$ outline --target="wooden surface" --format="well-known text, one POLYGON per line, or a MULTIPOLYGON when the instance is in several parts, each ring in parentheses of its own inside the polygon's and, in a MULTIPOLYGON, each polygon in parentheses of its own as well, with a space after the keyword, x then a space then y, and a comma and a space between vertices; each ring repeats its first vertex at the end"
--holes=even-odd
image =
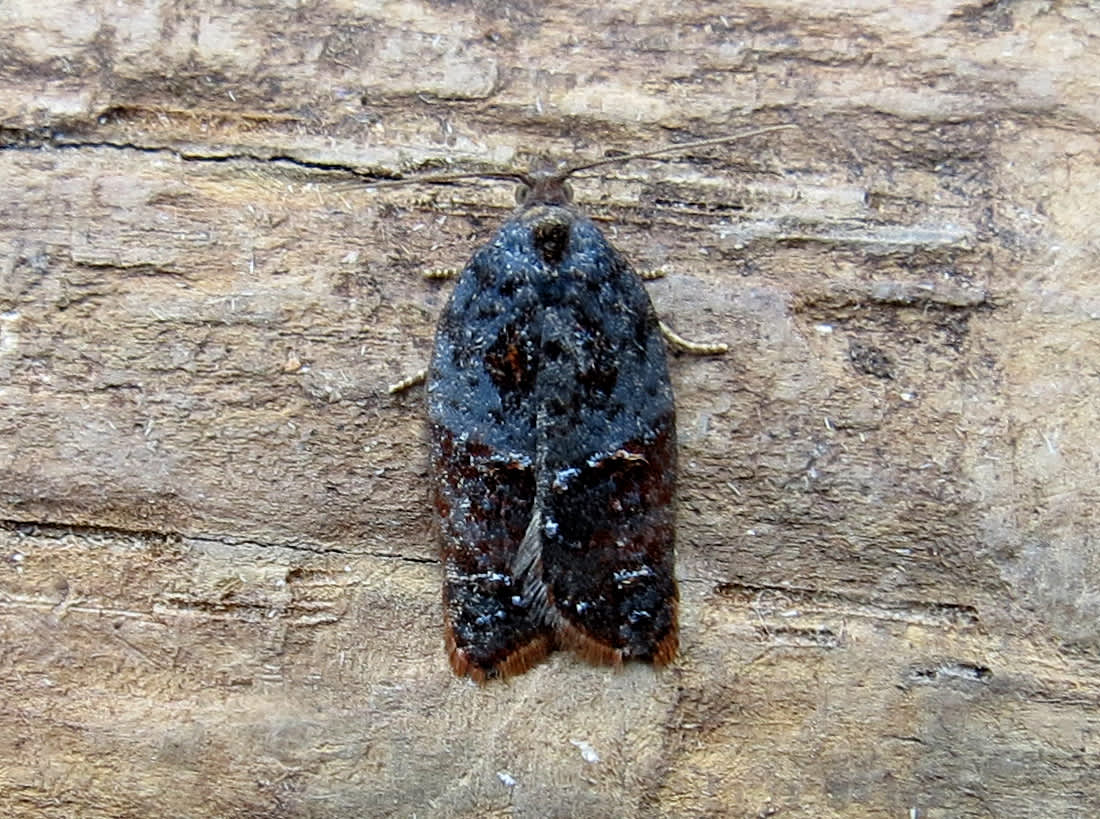
POLYGON ((1072 3, 818 3, 542 4, 16 2, 0 22, 0 679, 0 814, 21 817, 699 816, 1086 817, 1100 813, 1100 556, 1097 546, 1100 253, 1100 8, 1072 3), (451 677, 442 648, 438 565, 429 531, 422 392, 388 396, 386 386, 423 366, 447 286, 420 279, 422 268, 460 264, 509 214, 509 185, 372 188, 347 183, 349 169, 384 176, 439 167, 525 169, 540 155, 577 161, 787 121, 801 128, 664 161, 604 168, 574 181, 578 199, 639 268, 671 271, 650 288, 660 314, 683 335, 732 345, 725 358, 675 357, 682 468, 678 567, 683 599, 682 657, 668 671, 591 669, 564 653, 515 681, 479 688, 451 677))

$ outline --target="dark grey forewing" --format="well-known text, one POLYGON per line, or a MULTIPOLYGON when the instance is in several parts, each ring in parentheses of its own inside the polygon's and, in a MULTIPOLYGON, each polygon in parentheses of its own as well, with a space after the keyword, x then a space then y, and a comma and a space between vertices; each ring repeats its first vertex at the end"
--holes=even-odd
POLYGON ((536 421, 535 392, 540 328, 540 307, 532 276, 539 263, 531 245, 530 231, 514 220, 505 225, 490 244, 478 250, 460 276, 439 322, 427 384, 427 395, 435 508, 440 530, 448 643, 455 672, 480 678, 518 672, 547 652, 550 640, 515 569, 520 546, 533 514, 535 497, 536 421))
POLYGON ((538 500, 541 510, 543 571, 553 604, 584 652, 596 659, 639 657, 665 662, 675 653, 677 592, 674 575, 674 495, 676 455, 674 407, 664 343, 652 305, 638 277, 589 220, 580 217, 573 223, 569 242, 556 267, 557 275, 544 282, 540 367, 536 392, 539 411, 538 500))

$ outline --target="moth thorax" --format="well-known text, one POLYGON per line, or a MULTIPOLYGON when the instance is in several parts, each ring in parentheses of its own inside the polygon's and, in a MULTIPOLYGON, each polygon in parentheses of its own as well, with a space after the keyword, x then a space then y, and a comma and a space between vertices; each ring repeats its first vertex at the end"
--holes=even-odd
POLYGON ((552 268, 558 266, 562 260, 568 247, 572 225, 574 220, 573 214, 563 207, 542 205, 533 208, 525 213, 523 218, 530 226, 533 245, 547 265, 552 268))

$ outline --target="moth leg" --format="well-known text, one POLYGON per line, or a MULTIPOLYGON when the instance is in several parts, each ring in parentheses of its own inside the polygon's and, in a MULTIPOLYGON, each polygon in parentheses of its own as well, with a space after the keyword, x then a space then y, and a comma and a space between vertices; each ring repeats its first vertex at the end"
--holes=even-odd
MULTIPOLYGON (((389 386, 387 392, 392 395, 405 391, 424 382, 427 376, 428 368, 424 368, 419 371, 389 386)), ((433 268, 422 271, 422 277, 431 280, 447 280, 456 278, 461 272, 461 268, 433 268)))
POLYGON ((703 355, 715 355, 727 353, 729 349, 728 344, 722 343, 709 344, 694 342, 684 338, 671 329, 668 325, 661 321, 659 323, 662 334, 670 344, 692 354, 703 355))
POLYGON ((400 381, 390 385, 387 390, 390 395, 404 391, 424 382, 427 376, 428 368, 424 368, 416 373, 403 379, 400 381))
POLYGON ((422 271, 423 278, 433 280, 448 280, 457 278, 461 272, 461 268, 433 268, 422 271))
MULTIPOLYGON (((690 353, 700 355, 716 355, 728 352, 728 345, 721 343, 710 344, 694 342, 684 338, 671 329, 668 325, 661 321, 660 326, 662 334, 671 345, 690 353)), ((638 273, 639 277, 644 281, 654 281, 665 277, 669 273, 664 267, 638 273)))

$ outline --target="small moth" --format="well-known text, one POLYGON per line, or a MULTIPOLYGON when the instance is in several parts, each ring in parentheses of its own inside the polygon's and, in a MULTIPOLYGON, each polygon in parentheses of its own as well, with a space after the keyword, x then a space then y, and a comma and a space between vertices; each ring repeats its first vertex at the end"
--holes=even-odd
POLYGON ((630 658, 666 666, 678 653, 678 591, 675 576, 675 493, 677 448, 674 404, 661 326, 638 274, 573 202, 566 177, 588 167, 725 142, 774 130, 770 129, 614 158, 554 172, 503 174, 522 183, 518 208, 488 243, 477 250, 463 269, 438 323, 427 383, 431 477, 444 573, 443 593, 447 648, 454 673, 479 681, 523 673, 557 647, 569 648, 593 663, 617 665, 630 658))

